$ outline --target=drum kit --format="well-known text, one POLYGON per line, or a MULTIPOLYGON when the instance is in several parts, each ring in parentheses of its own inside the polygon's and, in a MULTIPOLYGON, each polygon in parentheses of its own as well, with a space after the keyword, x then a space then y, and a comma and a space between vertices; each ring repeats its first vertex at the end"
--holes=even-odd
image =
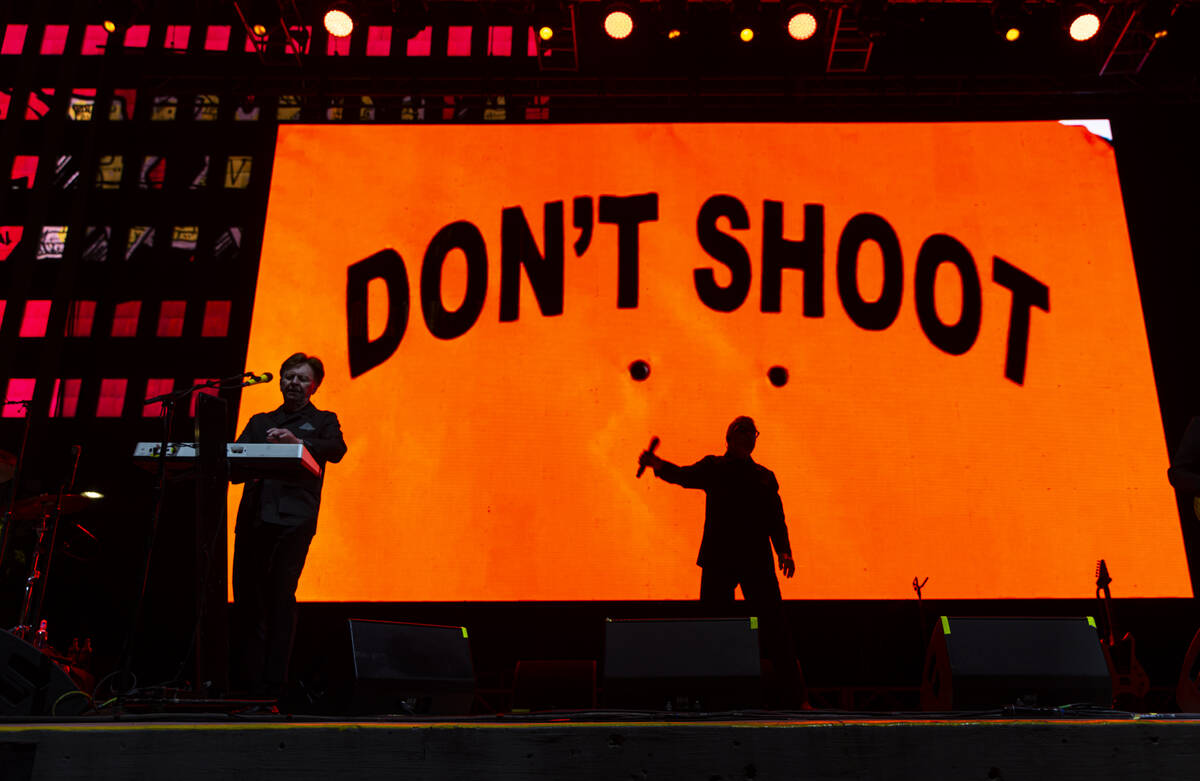
MULTIPOLYGON (((3 518, 3 527, 0 531, 0 555, 2 557, 9 532, 14 525, 34 524, 35 544, 29 561, 19 619, 16 626, 11 629, 12 634, 39 648, 47 648, 45 622, 40 617, 59 522, 62 518, 83 512, 100 495, 87 492, 80 494, 63 492, 45 493, 20 499, 11 498, 3 518)), ((18 457, 0 450, 0 484, 9 483, 19 474, 18 457)))

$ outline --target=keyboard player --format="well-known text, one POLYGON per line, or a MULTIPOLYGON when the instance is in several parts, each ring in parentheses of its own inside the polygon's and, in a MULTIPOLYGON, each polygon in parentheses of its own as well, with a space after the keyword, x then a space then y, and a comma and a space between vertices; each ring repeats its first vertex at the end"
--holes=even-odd
POLYGON ((234 597, 233 686, 253 696, 280 698, 286 684, 296 618, 295 592, 317 524, 325 463, 338 463, 347 451, 337 414, 315 408, 310 399, 323 382, 324 368, 319 358, 296 352, 282 363, 279 382, 284 402, 276 410, 253 415, 237 440, 241 443, 302 443, 321 466, 321 475, 294 479, 252 479, 246 483, 237 514, 232 575, 234 597))

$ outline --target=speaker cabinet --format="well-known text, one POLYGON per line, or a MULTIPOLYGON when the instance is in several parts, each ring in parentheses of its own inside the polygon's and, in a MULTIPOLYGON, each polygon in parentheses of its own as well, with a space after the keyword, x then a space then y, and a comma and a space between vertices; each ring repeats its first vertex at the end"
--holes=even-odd
POLYGON ((78 715, 88 708, 90 700, 82 694, 69 694, 77 691, 77 687, 67 674, 52 659, 18 637, 3 630, 0 634, 0 716, 15 716, 78 715))
POLYGON ((1060 706, 1082 703, 1107 708, 1112 706, 1112 681, 1093 619, 1089 617, 1051 618, 1021 617, 942 617, 935 627, 926 654, 921 691, 922 707, 927 710, 992 709, 1010 705, 1035 706, 1060 706))
POLYGON ((475 680, 467 630, 463 627, 430 625, 355 619, 348 619, 352 668, 347 712, 360 714, 377 713, 455 715, 469 714, 474 697, 475 680))
POLYGON ((637 709, 707 711, 762 707, 763 700, 758 625, 756 618, 724 619, 607 620, 605 636, 603 698, 605 706, 637 709))

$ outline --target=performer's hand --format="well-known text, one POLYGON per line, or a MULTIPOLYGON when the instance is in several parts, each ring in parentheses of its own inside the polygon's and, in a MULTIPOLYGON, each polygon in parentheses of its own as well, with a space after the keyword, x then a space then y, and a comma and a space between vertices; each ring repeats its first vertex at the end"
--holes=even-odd
POLYGON ((779 556, 779 569, 782 571, 786 578, 792 578, 795 573, 795 563, 790 553, 781 553, 779 556))
POLYGON ((650 450, 646 450, 641 453, 638 464, 643 467, 649 467, 655 470, 663 461, 650 450))
POLYGON ((267 439, 268 443, 275 443, 298 444, 302 441, 294 435, 291 431, 285 428, 270 428, 267 432, 267 439))

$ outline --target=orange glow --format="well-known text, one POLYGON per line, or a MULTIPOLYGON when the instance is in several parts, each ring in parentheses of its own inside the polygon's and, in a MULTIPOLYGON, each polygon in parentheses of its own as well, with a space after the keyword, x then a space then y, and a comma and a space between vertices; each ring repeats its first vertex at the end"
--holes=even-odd
MULTIPOLYGON (((1080 127, 1028 122, 840 125, 737 124, 513 126, 283 126, 279 131, 246 368, 273 371, 295 349, 320 354, 329 373, 313 402, 340 415, 350 451, 328 470, 319 525, 297 595, 307 601, 600 600, 696 598, 704 496, 634 472, 651 435, 662 437, 658 455, 683 465, 723 450, 725 426, 738 414, 754 416, 761 433, 754 456, 778 475, 797 566, 795 579, 780 581, 786 599, 912 598, 913 576, 927 577, 926 598, 1091 597, 1096 560, 1106 558, 1120 596, 1191 596, 1174 495, 1165 478, 1167 459, 1112 147, 1080 127), (394 353, 376 367, 350 379, 346 305, 348 267, 389 247, 402 257, 411 294, 406 332, 394 353), (970 252, 982 292, 978 337, 961 355, 935 348, 918 319, 916 263, 922 244, 939 233, 951 236, 970 252), (456 338, 434 338, 422 314, 422 264, 432 237, 458 220, 473 223, 486 246, 486 292, 478 319, 456 338), (884 219, 898 237, 904 285, 895 322, 877 331, 855 325, 838 290, 838 243, 852 218, 868 213, 884 219), (543 316, 526 270, 519 272, 519 318, 500 322, 502 210, 519 206, 539 252, 546 252, 546 204, 562 203, 563 313, 543 316), (806 270, 783 269, 780 312, 762 312, 764 201, 782 203, 782 237, 805 240, 805 204, 822 207, 822 229, 811 224, 809 240, 823 248, 822 315, 804 317, 806 270), (715 228, 746 247, 752 278, 745 301, 730 313, 703 304, 692 272, 711 268, 716 285, 728 285, 733 273, 703 250, 696 232, 702 206, 717 194, 738 199, 748 215, 748 230, 718 217, 715 228), (618 308, 618 230, 599 198, 657 193, 657 219, 640 222, 637 307, 618 308), (1049 312, 1032 307, 1023 385, 1004 375, 1013 291, 993 280, 995 257, 1048 286, 1049 312), (577 256, 576 197, 592 198, 591 242, 577 256), (638 359, 651 369, 643 382, 629 376, 638 359), (781 388, 767 378, 772 366, 787 369, 781 388)), ((945 262, 926 278, 940 322, 953 325, 966 307, 959 270, 945 262)), ((440 293, 445 310, 459 309, 470 294, 467 256, 457 248, 445 256, 440 293)), ((868 240, 858 252, 857 288, 870 303, 884 291, 883 249, 868 240)), ((387 325, 387 285, 377 278, 367 286, 369 339, 379 338, 387 325)), ((279 405, 278 392, 266 386, 245 391, 238 422, 279 405)))

